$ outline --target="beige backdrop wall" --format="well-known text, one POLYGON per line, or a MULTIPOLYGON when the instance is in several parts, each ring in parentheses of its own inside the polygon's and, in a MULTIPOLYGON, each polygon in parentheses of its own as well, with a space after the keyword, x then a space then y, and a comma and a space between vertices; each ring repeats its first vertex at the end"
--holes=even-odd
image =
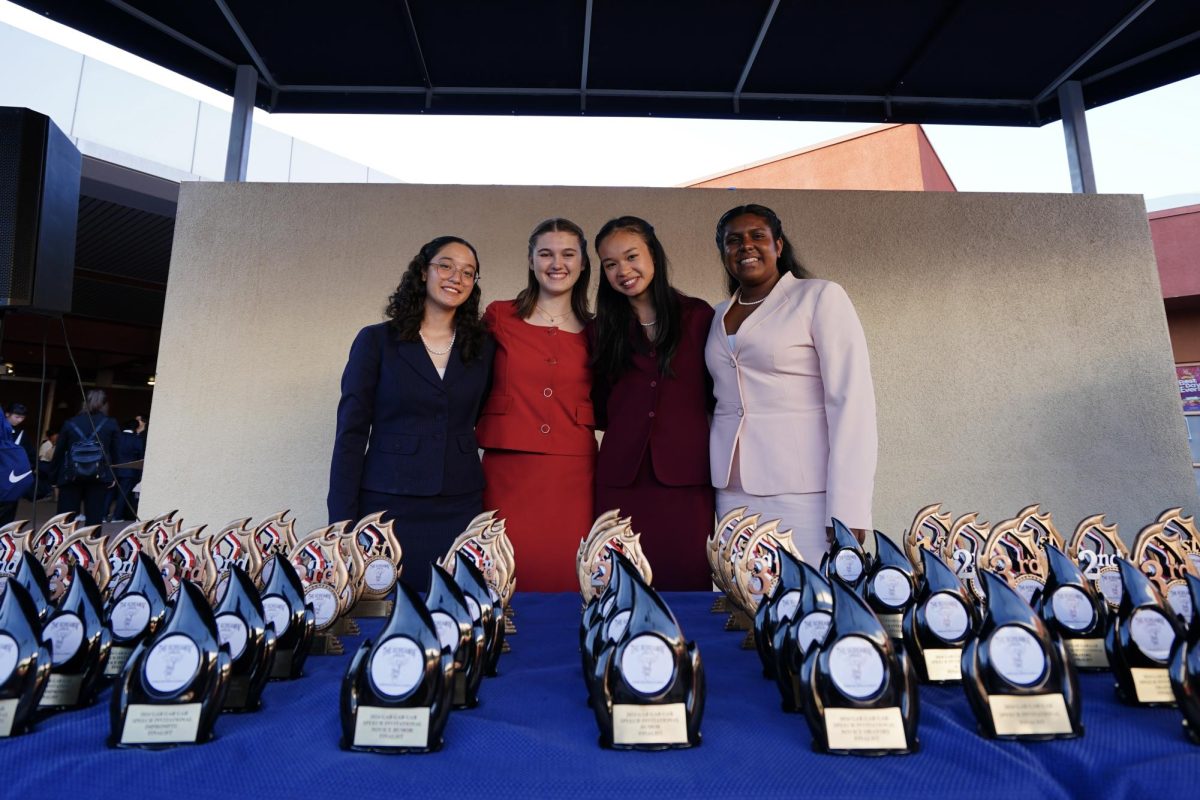
POLYGON ((712 238, 714 221, 730 206, 754 200, 777 209, 801 259, 815 275, 843 283, 857 306, 869 342, 878 405, 880 448, 875 500, 875 526, 898 536, 921 505, 941 500, 955 515, 975 510, 992 523, 1038 501, 1068 530, 1088 514, 1106 512, 1128 538, 1166 506, 1196 507, 1196 495, 1145 213, 1140 197, 872 192, 189 183, 182 188, 167 297, 142 504, 144 516, 179 508, 185 522, 214 524, 291 508, 302 531, 324 524, 326 486, 340 376, 350 343, 360 326, 378 321, 403 267, 422 242, 442 233, 462 234, 479 248, 485 302, 514 296, 525 280, 527 231, 545 216, 566 215, 591 232, 617 213, 639 214, 654 222, 671 258, 674 282, 682 290, 715 302, 723 297, 723 278, 712 238))

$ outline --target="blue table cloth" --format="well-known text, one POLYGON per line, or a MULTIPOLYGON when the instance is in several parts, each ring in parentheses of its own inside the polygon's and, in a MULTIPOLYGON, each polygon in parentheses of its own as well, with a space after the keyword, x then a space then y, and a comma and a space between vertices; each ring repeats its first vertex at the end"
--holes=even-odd
MULTIPOLYGON (((361 637, 345 639, 346 655, 310 657, 302 680, 268 684, 261 713, 221 716, 213 743, 158 751, 108 749, 110 689, 91 708, 48 716, 31 734, 0 741, 0 798, 104 798, 121 796, 208 800, 221 797, 406 798, 457 796, 487 800, 536 797, 603 798, 639 797, 854 798, 997 798, 1027 800, 1057 798, 1192 798, 1200 791, 1200 748, 1185 739, 1178 710, 1127 708, 1116 702, 1109 674, 1081 675, 1085 736, 1075 740, 1025 744, 984 740, 975 733, 975 722, 961 687, 920 687, 920 753, 877 758, 815 755, 803 716, 782 712, 775 684, 763 679, 756 653, 739 647, 743 634, 723 631, 724 617, 709 613, 713 594, 665 594, 688 637, 699 644, 707 675, 708 691, 701 747, 683 751, 619 752, 599 749, 595 719, 586 704, 577 645, 579 596, 518 594, 513 602, 518 630, 500 664, 500 676, 484 680, 478 709, 453 712, 445 730, 446 747, 436 754, 396 756, 349 753, 339 749, 338 693, 343 672, 361 637)), ((365 636, 378 632, 383 620, 359 621, 365 636)))

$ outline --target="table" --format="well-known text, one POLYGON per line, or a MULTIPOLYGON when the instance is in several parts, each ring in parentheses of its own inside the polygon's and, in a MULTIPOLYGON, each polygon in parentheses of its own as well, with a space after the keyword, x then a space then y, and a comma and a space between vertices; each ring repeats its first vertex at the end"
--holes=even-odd
MULTIPOLYGON (((688 638, 698 642, 707 675, 708 693, 700 748, 663 752, 618 752, 599 749, 595 719, 586 704, 577 643, 579 596, 526 593, 515 597, 517 634, 500 663, 500 677, 485 679, 478 709, 453 712, 445 730, 446 747, 437 754, 392 756, 343 752, 339 747, 338 695, 341 677, 362 636, 346 639, 346 655, 310 657, 302 680, 268 684, 261 713, 221 716, 213 743, 161 751, 107 749, 109 689, 92 708, 47 717, 31 734, 0 741, 0 796, 7 798, 104 798, 121 796, 208 800, 221 797, 406 798, 457 796, 496 800, 537 797, 601 798, 642 797, 852 798, 955 797, 1037 800, 1056 798, 1195 798, 1200 779, 1200 747, 1186 741, 1177 709, 1131 709, 1116 702, 1110 674, 1081 675, 1085 736, 1075 740, 1025 744, 981 739, 961 687, 921 687, 920 753, 876 758, 813 754, 809 730, 801 715, 782 713, 776 685, 762 678, 756 653, 739 647, 743 634, 723 631, 723 617, 709 613, 714 594, 665 593, 688 638)), ((376 634, 383 620, 359 621, 366 635, 376 634)))

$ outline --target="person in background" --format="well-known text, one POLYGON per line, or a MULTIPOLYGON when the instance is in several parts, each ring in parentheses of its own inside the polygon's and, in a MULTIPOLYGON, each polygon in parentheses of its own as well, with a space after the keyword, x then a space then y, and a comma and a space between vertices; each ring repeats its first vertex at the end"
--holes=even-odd
POLYGON ((506 519, 508 534, 513 543, 521 588, 525 591, 570 591, 578 587, 574 561, 580 540, 587 534, 594 519, 591 493, 596 455, 587 342, 583 330, 589 316, 587 296, 591 269, 583 229, 569 220, 554 217, 537 225, 528 239, 528 284, 515 299, 492 302, 484 317, 497 343, 493 385, 477 427, 485 476, 484 505, 506 519))
POLYGON ((144 417, 139 415, 125 422, 118 437, 113 469, 117 484, 110 492, 109 505, 105 507, 111 510, 113 521, 137 519, 137 500, 133 490, 141 479, 142 471, 141 466, 122 466, 142 461, 145 455, 145 439, 146 423, 144 417))
POLYGON ((593 334, 593 397, 599 426, 605 430, 600 449, 595 488, 596 510, 600 513, 615 508, 630 518, 653 570, 656 589, 704 591, 712 585, 704 544, 714 525, 714 495, 708 465, 708 416, 712 408, 712 386, 704 360, 704 346, 714 311, 707 303, 675 291, 669 281, 667 255, 651 224, 637 217, 623 216, 605 223, 595 241, 602 271, 593 334))
POLYGON ((743 505, 793 531, 794 540, 805 561, 819 565, 832 535, 831 518, 840 519, 862 540, 871 528, 872 497, 877 457, 877 430, 874 393, 864 332, 846 290, 831 281, 811 278, 798 262, 776 213, 761 205, 743 205, 726 212, 716 225, 716 242, 732 297, 717 306, 704 354, 714 382, 716 404, 710 435, 712 482, 717 491, 717 515, 743 505))
POLYGON ((480 318, 479 260, 474 247, 458 236, 440 236, 422 246, 407 267, 386 309, 387 321, 361 328, 352 345, 341 383, 327 502, 330 524, 349 519, 352 523, 373 512, 386 512, 404 549, 405 581, 419 591, 427 590, 431 563, 441 558, 470 521, 483 510, 482 493, 484 481, 474 429, 490 380, 495 345, 480 318))
POLYGON ((79 513, 82 509, 87 525, 102 524, 108 490, 115 484, 111 467, 119 433, 116 423, 108 415, 108 399, 103 389, 93 389, 87 393, 79 413, 65 422, 60 432, 51 466, 51 474, 58 491, 57 513, 79 513), (102 449, 101 459, 93 475, 81 475, 78 454, 73 452, 73 446, 88 441, 97 441, 102 449))
POLYGON ((13 441, 25 450, 30 462, 31 467, 37 464, 37 457, 34 442, 35 434, 31 434, 22 427, 27 417, 27 408, 23 403, 16 402, 11 404, 5 416, 13 430, 13 441))
POLYGON ((51 430, 47 434, 38 451, 38 477, 39 491, 43 492, 43 497, 54 491, 51 467, 59 432, 51 430))

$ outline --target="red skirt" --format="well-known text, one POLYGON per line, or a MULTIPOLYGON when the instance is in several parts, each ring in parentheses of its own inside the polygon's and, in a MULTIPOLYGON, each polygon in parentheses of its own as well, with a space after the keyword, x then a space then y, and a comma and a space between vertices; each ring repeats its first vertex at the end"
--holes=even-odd
POLYGON ((711 485, 670 486, 661 483, 654 474, 648 447, 634 482, 624 487, 597 485, 595 507, 598 514, 619 507, 622 516, 631 516, 633 532, 641 534, 640 541, 644 553, 651 566, 653 587, 661 591, 709 591, 713 587, 706 555, 706 543, 714 525, 714 491, 711 485))
POLYGON ((483 495, 483 508, 496 510, 506 521, 506 531, 513 544, 516 566, 516 587, 518 591, 551 592, 579 592, 575 560, 580 542, 587 534, 594 520, 591 488, 594 484, 595 455, 559 455, 500 450, 485 450, 482 461, 486 484, 483 495))

